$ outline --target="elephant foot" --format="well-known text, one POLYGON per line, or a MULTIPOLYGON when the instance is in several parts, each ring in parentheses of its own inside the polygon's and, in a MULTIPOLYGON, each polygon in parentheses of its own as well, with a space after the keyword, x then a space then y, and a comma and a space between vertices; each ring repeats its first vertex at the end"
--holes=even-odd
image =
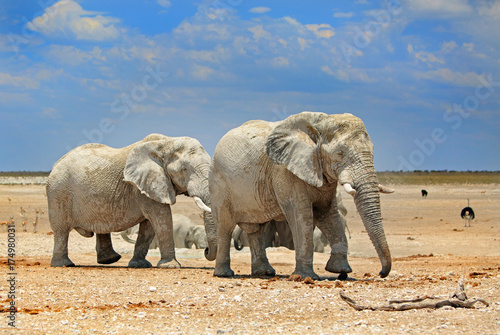
POLYGON ((338 277, 338 280, 343 280, 341 281, 347 280, 348 276, 347 273, 343 272, 341 272, 338 277))
POLYGON ((116 262, 121 259, 121 255, 117 253, 113 250, 113 252, 112 253, 103 255, 99 254, 97 256, 97 262, 100 264, 111 264, 116 262))
POLYGON ((233 277, 234 275, 234 271, 229 267, 217 267, 217 265, 214 272, 214 276, 219 277, 233 277))
POLYGON ((129 261, 128 266, 128 267, 133 268, 148 268, 152 267, 152 264, 150 262, 143 258, 139 259, 137 258, 133 258, 129 261))
POLYGON ((181 266, 179 262, 175 259, 169 261, 165 260, 160 260, 157 265, 158 268, 164 268, 168 269, 181 268, 181 266))
POLYGON ((55 258, 53 257, 51 261, 51 266, 54 267, 74 267, 75 265, 68 257, 62 258, 55 258))
POLYGON ((275 276, 276 273, 273 267, 269 264, 264 264, 266 265, 257 266, 253 267, 252 265, 252 270, 251 272, 252 276, 275 276))
POLYGON ((325 268, 325 270, 333 273, 337 273, 344 274, 347 278, 347 273, 351 273, 352 271, 347 259, 347 255, 334 255, 332 254, 325 268))
POLYGON ((321 278, 311 269, 307 270, 301 269, 303 270, 300 270, 296 268, 292 275, 298 275, 304 279, 308 277, 309 277, 314 280, 318 280, 321 278))

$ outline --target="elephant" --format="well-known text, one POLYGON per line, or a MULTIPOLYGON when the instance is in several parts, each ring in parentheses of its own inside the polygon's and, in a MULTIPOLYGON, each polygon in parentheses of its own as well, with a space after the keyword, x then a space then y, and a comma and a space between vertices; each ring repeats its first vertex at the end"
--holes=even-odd
POLYGON ((68 240, 70 231, 74 229, 86 238, 97 234, 97 242, 98 262, 108 264, 118 260, 120 256, 112 248, 110 233, 122 231, 140 223, 138 240, 135 246, 133 258, 129 261, 128 266, 133 268, 152 267, 151 263, 145 259, 150 244, 155 235, 158 237, 161 258, 156 266, 164 268, 181 267, 175 256, 171 208, 176 203, 176 195, 183 194, 192 197, 202 210, 210 210, 206 203, 209 203, 208 172, 211 158, 199 142, 195 139, 188 137, 170 137, 159 134, 150 134, 142 140, 123 148, 112 148, 102 144, 91 143, 80 146, 69 152, 56 162, 47 180, 46 191, 48 202, 50 224, 54 234, 54 247, 51 266, 75 266, 68 256, 68 240))
POLYGON ((205 255, 207 259, 216 261, 214 275, 222 277, 234 276, 230 263, 230 248, 231 234, 237 224, 248 233, 251 252, 251 273, 256 276, 276 274, 269 263, 263 242, 263 222, 287 220, 291 230, 295 247, 295 269, 293 273, 303 277, 319 278, 313 269, 313 230, 316 225, 327 238, 331 248, 331 255, 324 269, 345 278, 352 270, 347 259, 348 246, 336 199, 336 191, 338 182, 354 198, 354 202, 382 265, 380 276, 385 277, 390 273, 392 261, 382 222, 379 191, 386 189, 378 183, 373 160, 373 144, 361 119, 351 114, 338 114, 330 115, 323 113, 304 112, 290 116, 283 121, 271 122, 259 120, 249 121, 225 134, 217 144, 212 160, 209 173, 209 183, 212 221, 206 231, 209 246, 205 255))
MULTIPOLYGON (((196 249, 205 249, 208 245, 204 227, 195 224, 186 216, 179 214, 173 214, 172 217, 173 224, 174 242, 175 248, 186 248, 191 249, 194 244, 196 249)), ((136 241, 130 237, 138 233, 138 226, 135 226, 120 233, 121 237, 126 241, 135 245, 136 241)), ((155 249, 159 247, 158 241, 155 235, 155 237, 149 246, 149 249, 155 249)))
MULTIPOLYGON (((278 221, 272 220, 264 224, 265 226, 263 232, 263 241, 265 248, 272 247, 276 247, 283 246, 289 249, 294 250, 293 243, 293 239, 290 230, 286 221, 278 221)), ((232 238, 234 242, 234 247, 238 250, 242 250, 244 246, 250 246, 247 233, 240 227, 236 226, 232 234, 232 238)))

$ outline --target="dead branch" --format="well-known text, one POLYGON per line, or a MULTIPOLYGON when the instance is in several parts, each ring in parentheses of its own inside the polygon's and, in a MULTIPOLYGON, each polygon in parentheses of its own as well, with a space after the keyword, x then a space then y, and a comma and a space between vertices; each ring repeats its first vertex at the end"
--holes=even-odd
POLYGON ((374 306, 366 306, 358 303, 349 297, 342 291, 340 293, 340 297, 353 308, 359 311, 364 310, 371 310, 375 311, 379 310, 386 311, 403 311, 413 309, 423 309, 428 308, 437 309, 446 306, 450 306, 456 308, 475 308, 474 305, 478 302, 480 302, 487 306, 490 306, 485 300, 478 298, 468 300, 464 290, 464 283, 461 281, 458 286, 457 290, 447 299, 443 299, 438 297, 426 296, 420 298, 399 300, 390 300, 388 305, 374 306))

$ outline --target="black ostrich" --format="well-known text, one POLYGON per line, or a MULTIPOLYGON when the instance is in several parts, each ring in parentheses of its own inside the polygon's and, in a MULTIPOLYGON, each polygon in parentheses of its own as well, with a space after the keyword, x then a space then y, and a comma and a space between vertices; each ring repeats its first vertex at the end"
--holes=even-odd
POLYGON ((469 205, 469 198, 468 200, 468 206, 462 209, 460 216, 464 219, 466 227, 468 223, 469 228, 470 226, 470 222, 475 218, 475 214, 473 210, 469 205))
POLYGON ((421 192, 423 198, 426 198, 428 194, 428 192, 424 189, 422 189, 421 192))

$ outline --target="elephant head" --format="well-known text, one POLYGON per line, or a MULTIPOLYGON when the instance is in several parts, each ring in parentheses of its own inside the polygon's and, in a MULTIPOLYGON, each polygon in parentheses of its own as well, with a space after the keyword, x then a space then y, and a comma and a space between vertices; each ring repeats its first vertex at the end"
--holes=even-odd
POLYGON ((208 246, 207 239, 204 227, 196 225, 191 227, 187 236, 186 237, 186 244, 188 248, 191 248, 194 243, 196 249, 206 249, 208 246))
POLYGON ((385 190, 378 182, 373 161, 373 145, 362 121, 351 114, 329 115, 321 113, 304 112, 289 117, 278 124, 267 138, 265 150, 270 159, 278 164, 284 165, 290 172, 308 184, 319 188, 326 184, 335 184, 340 183, 353 197, 360 216, 382 264, 380 275, 384 277, 389 274, 391 267, 391 255, 382 224, 379 191, 385 190))
POLYGON ((133 184, 146 196, 160 203, 172 205, 176 203, 176 195, 183 194, 194 197, 198 206, 205 210, 210 210, 205 204, 209 202, 208 179, 208 172, 211 159, 209 155, 196 139, 185 137, 169 137, 157 134, 153 134, 148 136, 131 150, 128 155, 123 173, 124 180, 133 184))

